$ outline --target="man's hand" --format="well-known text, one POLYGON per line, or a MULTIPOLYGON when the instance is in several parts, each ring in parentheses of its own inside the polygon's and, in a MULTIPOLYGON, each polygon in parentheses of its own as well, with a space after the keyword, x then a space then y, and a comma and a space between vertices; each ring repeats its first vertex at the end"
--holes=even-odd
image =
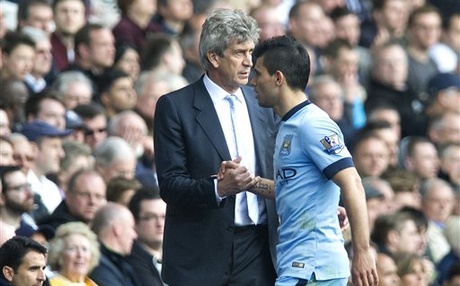
POLYGON ((260 177, 255 177, 245 166, 241 166, 240 163, 242 158, 239 157, 232 161, 226 161, 222 162, 221 167, 217 175, 218 182, 217 187, 218 195, 222 197, 233 195, 249 189, 253 187, 260 179, 260 177))

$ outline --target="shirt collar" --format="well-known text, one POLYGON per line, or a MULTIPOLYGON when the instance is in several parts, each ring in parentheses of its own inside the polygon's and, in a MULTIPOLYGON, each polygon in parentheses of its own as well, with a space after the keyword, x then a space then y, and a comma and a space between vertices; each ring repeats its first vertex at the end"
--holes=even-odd
MULTIPOLYGON (((229 93, 212 81, 207 74, 205 74, 203 80, 205 86, 210 95, 212 100, 214 104, 221 101, 226 100, 225 98, 229 95, 229 93)), ((239 88, 234 94, 239 102, 244 102, 244 97, 241 88, 239 88)))

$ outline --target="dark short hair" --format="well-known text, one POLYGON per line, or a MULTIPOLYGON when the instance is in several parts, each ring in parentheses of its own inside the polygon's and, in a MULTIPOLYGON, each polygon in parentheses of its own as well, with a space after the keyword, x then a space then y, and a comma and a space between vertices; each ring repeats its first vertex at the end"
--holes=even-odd
POLYGON ((258 44, 253 51, 254 63, 261 57, 264 56, 264 65, 267 69, 269 74, 272 75, 277 71, 281 71, 286 78, 287 84, 292 88, 305 90, 305 89, 309 79, 310 69, 310 58, 305 48, 295 38, 287 36, 278 36, 267 40, 258 44))
POLYGON ((5 180, 5 177, 9 174, 19 171, 21 171, 21 168, 18 166, 14 166, 10 165, 12 166, 1 166, 0 169, 0 178, 2 186, 2 190, 4 194, 8 188, 8 186, 5 180))
MULTIPOLYGON (((46 256, 47 252, 47 248, 42 245, 36 241, 30 238, 21 236, 15 236, 4 243, 0 248, 0 269, 3 269, 4 266, 8 266, 12 268, 15 273, 23 262, 24 257, 30 252, 33 251, 40 253, 46 256)), ((4 279, 6 278, 3 273, 3 271, 0 271, 1 275, 0 277, 4 279)))
POLYGON ((136 221, 140 220, 139 219, 140 213, 140 206, 142 201, 146 200, 150 200, 161 199, 158 187, 144 187, 138 190, 137 190, 133 197, 131 199, 128 206, 129 209, 133 215, 136 221))
POLYGON ((25 45, 30 47, 34 49, 35 51, 35 42, 28 36, 20 32, 10 31, 9 30, 4 36, 2 43, 2 52, 8 55, 15 49, 20 45, 25 45))
POLYGON ((107 29, 107 27, 101 24, 97 23, 87 23, 76 32, 74 39, 74 46, 75 54, 79 56, 79 51, 78 47, 83 44, 83 45, 90 46, 91 42, 91 33, 98 30, 107 29))
POLYGON ((29 18, 29 12, 31 8, 31 7, 38 6, 45 6, 50 8, 51 9, 52 8, 50 4, 47 0, 20 0, 22 1, 18 1, 17 18, 19 21, 24 20, 28 20, 29 18))

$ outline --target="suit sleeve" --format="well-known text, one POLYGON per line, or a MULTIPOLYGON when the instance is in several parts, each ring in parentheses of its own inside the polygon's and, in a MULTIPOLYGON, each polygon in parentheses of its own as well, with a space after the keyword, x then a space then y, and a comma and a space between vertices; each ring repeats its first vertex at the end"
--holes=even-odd
POLYGON ((161 97, 157 103, 154 122, 155 154, 155 160, 161 196, 171 209, 178 208, 201 208, 205 209, 218 208, 214 190, 214 181, 211 175, 216 174, 220 165, 221 159, 217 158, 211 147, 206 145, 208 141, 204 139, 202 133, 196 123, 192 108, 187 107, 187 103, 174 101, 172 96, 166 95, 161 97))

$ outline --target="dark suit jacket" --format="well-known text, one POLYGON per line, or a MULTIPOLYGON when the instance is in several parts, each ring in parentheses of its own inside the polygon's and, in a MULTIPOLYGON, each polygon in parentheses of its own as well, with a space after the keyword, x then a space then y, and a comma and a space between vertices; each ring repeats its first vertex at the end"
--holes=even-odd
POLYGON ((162 286, 164 285, 161 279, 160 274, 153 262, 154 257, 146 251, 139 241, 135 241, 130 255, 125 259, 133 268, 138 278, 139 278, 140 286, 162 286))
MULTIPOLYGON (((161 97, 157 104, 154 123, 155 151, 156 164, 161 196, 167 204, 162 275, 163 281, 171 285, 220 285, 231 257, 234 223, 235 196, 227 197, 217 206, 214 187, 214 180, 211 176, 217 173, 222 161, 231 159, 222 128, 212 101, 202 79, 182 89, 161 97)), ((252 88, 243 87, 243 93, 245 97, 253 130, 256 158, 256 173, 261 176, 270 178, 274 177, 272 163, 275 132, 274 114, 272 110, 259 107, 252 88)), ((272 256, 274 260, 274 248, 276 244, 276 235, 277 219, 273 200, 265 200, 267 208, 272 256)))

